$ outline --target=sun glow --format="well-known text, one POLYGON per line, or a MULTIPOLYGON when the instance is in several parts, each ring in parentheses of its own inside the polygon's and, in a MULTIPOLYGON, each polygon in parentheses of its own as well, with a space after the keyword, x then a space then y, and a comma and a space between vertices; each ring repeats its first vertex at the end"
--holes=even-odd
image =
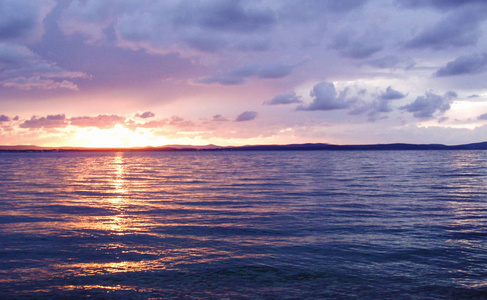
POLYGON ((156 146, 164 145, 171 142, 162 136, 154 136, 152 132, 140 130, 135 131, 125 128, 122 124, 117 124, 114 128, 104 129, 93 127, 80 128, 74 135, 71 145, 82 147, 111 148, 124 148, 133 147, 156 146))

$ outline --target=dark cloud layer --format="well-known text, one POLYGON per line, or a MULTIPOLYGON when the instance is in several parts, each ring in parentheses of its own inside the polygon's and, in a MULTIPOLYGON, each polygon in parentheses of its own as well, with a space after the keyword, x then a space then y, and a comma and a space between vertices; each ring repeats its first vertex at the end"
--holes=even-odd
POLYGON ((396 0, 398 3, 407 7, 413 8, 432 7, 442 9, 453 9, 458 8, 463 6, 476 5, 478 4, 483 5, 487 4, 484 0, 396 0))
POLYGON ((426 28, 406 44, 406 47, 411 48, 431 48, 436 50, 445 49, 452 47, 460 47, 472 45, 475 45, 481 33, 479 27, 482 21, 487 18, 487 9, 480 10, 475 7, 468 7, 468 8, 457 10, 449 14, 442 20, 435 25, 431 27, 426 28))
POLYGON ((198 83, 208 84, 212 84, 216 83, 224 85, 237 85, 245 83, 249 78, 254 77, 264 79, 276 79, 285 77, 292 73, 293 69, 297 66, 294 65, 281 63, 275 63, 262 66, 255 64, 249 64, 241 66, 231 71, 227 72, 218 72, 208 77, 202 78, 195 81, 198 83))
POLYGON ((2 0, 0 3, 0 41, 9 41, 30 40, 39 38, 43 31, 42 22, 45 17, 55 5, 54 1, 48 0, 39 0, 35 1, 23 0, 2 0))
POLYGON ((383 49, 383 47, 380 42, 380 38, 378 35, 377 31, 370 30, 369 32, 365 32, 362 36, 358 36, 353 32, 342 32, 337 35, 334 39, 331 47, 339 52, 343 56, 352 58, 357 59, 364 59, 369 57, 383 49))
POLYGON ((482 53, 480 54, 475 54, 464 56, 459 57, 453 61, 447 63, 445 67, 439 69, 435 74, 438 77, 453 76, 457 75, 470 74, 475 74, 483 72, 487 70, 487 53, 482 53))

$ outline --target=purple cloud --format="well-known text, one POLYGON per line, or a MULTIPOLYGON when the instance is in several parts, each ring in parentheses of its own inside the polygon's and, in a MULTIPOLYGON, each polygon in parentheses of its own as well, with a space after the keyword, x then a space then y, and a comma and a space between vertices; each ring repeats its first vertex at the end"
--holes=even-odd
POLYGON ((269 105, 292 104, 293 103, 301 103, 302 101, 301 97, 297 96, 295 92, 289 92, 287 93, 280 94, 269 100, 264 102, 264 104, 269 105))
POLYGON ((42 22, 46 16, 55 6, 55 2, 51 0, 40 0, 36 1, 22 0, 3 0, 0 6, 0 41, 31 40, 38 39, 43 32, 43 26, 42 22))
POLYGON ((386 91, 381 93, 380 95, 380 99, 383 100, 392 100, 401 99, 405 97, 405 95, 400 92, 393 89, 392 88, 390 85, 389 87, 387 87, 386 91))
POLYGON ((197 83, 210 84, 217 83, 223 85, 237 85, 245 83, 249 78, 254 77, 264 79, 276 79, 285 77, 291 74, 296 65, 281 63, 275 63, 262 66, 255 64, 249 64, 241 66, 229 72, 218 72, 210 76, 196 80, 197 83))
POLYGON ((345 101, 343 96, 338 96, 335 88, 334 83, 331 83, 323 81, 315 85, 310 93, 314 100, 308 105, 303 105, 298 107, 298 110, 314 111, 319 110, 335 110, 348 108, 351 104, 349 102, 345 101))
POLYGON ((149 118, 151 118, 155 116, 155 114, 149 111, 147 111, 140 114, 138 113, 134 116, 136 117, 144 119, 149 118))
POLYGON ((242 113, 234 120, 237 122, 241 122, 254 120, 257 116, 257 112, 253 111, 246 111, 242 113))
POLYGON ((212 118, 213 121, 222 122, 228 121, 228 119, 219 114, 215 115, 212 118))
POLYGON ((362 36, 356 36, 356 32, 342 32, 337 35, 334 39, 330 47, 336 50, 343 56, 356 59, 362 59, 367 58, 380 51, 384 48, 381 43, 380 33, 376 30, 367 32, 362 36))
POLYGON ((476 118, 479 120, 487 120, 487 113, 485 113, 480 115, 476 118))
POLYGON ((417 118, 431 118, 437 113, 441 114, 450 109, 450 104, 453 99, 457 97, 457 94, 454 92, 449 92, 442 96, 434 94, 432 92, 428 92, 423 96, 417 97, 415 101, 406 105, 401 107, 400 109, 413 113, 413 116, 417 118))
POLYGON ((480 23, 487 18, 487 9, 481 10, 469 7, 464 9, 455 10, 434 26, 424 29, 422 32, 406 43, 406 48, 431 48, 437 50, 453 47, 459 47, 475 45, 480 35, 480 23))
POLYGON ((440 77, 452 76, 468 74, 474 74, 481 73, 487 70, 487 53, 482 53, 480 54, 475 54, 463 56, 459 57, 453 61, 447 63, 445 67, 439 69, 435 74, 435 76, 440 77))
POLYGON ((57 115, 47 115, 46 117, 42 117, 38 118, 39 117, 34 116, 29 120, 24 121, 23 123, 18 126, 21 128, 28 128, 32 129, 45 128, 63 128, 67 126, 66 118, 64 114, 59 114, 57 115))

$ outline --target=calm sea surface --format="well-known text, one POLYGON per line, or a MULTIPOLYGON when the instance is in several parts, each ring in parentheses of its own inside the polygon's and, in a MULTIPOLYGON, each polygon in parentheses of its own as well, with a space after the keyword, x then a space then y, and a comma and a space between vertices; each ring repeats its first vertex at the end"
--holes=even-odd
POLYGON ((170 152, 0 153, 0 298, 46 298, 181 299, 428 299, 487 298, 487 151, 359 151, 341 152, 323 151, 291 152, 170 152))

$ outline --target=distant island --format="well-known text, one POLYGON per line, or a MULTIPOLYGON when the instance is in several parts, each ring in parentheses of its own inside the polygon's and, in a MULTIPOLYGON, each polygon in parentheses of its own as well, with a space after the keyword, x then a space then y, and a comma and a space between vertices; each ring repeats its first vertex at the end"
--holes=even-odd
POLYGON ((5 146, 0 146, 0 152, 61 152, 84 151, 122 151, 126 152, 143 151, 317 151, 321 150, 336 151, 373 151, 396 150, 487 150, 487 142, 474 143, 458 145, 428 144, 413 144, 403 143, 381 144, 347 145, 338 145, 322 143, 289 144, 285 145, 258 145, 236 146, 223 146, 209 145, 203 146, 181 145, 170 145, 155 147, 111 148, 66 147, 43 147, 31 145, 5 146))

